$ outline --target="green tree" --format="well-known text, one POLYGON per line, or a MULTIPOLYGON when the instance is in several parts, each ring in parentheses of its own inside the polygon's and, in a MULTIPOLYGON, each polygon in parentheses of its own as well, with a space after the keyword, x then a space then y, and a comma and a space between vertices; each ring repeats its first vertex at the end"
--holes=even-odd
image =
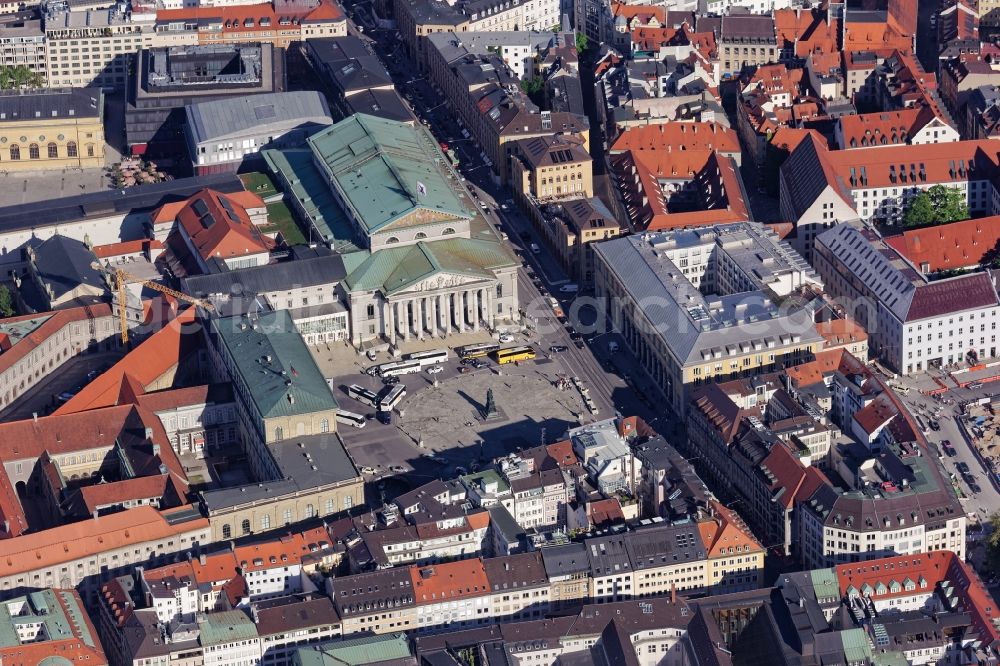
POLYGON ((23 65, 7 66, 0 67, 0 89, 5 90, 9 90, 25 88, 40 88, 43 84, 42 76, 23 65))
POLYGON ((938 223, 943 223, 969 219, 969 212, 966 195, 959 188, 951 188, 940 185, 935 185, 928 189, 927 193, 931 200, 938 217, 938 223))
POLYGON ((543 105, 544 97, 544 82, 540 76, 534 78, 522 80, 520 85, 522 89, 534 103, 540 107, 543 105))
POLYGON ((990 533, 985 541, 986 549, 986 561, 991 570, 995 573, 1000 572, 1000 513, 994 513, 985 527, 990 533))
POLYGON ((576 46, 578 53, 582 53, 582 52, 587 50, 589 44, 589 40, 587 36, 583 33, 577 32, 575 37, 576 41, 576 46))
POLYGON ((3 285, 0 285, 0 316, 6 317, 10 317, 16 314, 11 293, 7 286, 3 285))
POLYGON ((905 226, 923 226, 937 223, 937 215, 930 195, 926 192, 921 192, 911 199, 908 207, 903 217, 903 222, 905 226))

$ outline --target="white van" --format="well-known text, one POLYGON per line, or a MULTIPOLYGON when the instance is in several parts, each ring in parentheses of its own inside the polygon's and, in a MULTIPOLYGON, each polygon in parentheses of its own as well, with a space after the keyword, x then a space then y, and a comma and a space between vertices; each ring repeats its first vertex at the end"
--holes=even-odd
POLYGON ((539 245, 536 243, 532 242, 530 245, 530 249, 532 253, 540 253, 541 249, 539 245))
POLYGON ((573 283, 563 285, 558 289, 562 293, 577 293, 579 290, 579 286, 573 283))

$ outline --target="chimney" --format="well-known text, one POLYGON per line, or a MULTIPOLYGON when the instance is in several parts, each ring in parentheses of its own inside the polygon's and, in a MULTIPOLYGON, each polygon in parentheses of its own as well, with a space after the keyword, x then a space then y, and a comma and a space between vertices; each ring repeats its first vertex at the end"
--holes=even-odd
POLYGON ((32 412, 32 418, 34 423, 37 423, 38 419, 38 415, 37 412, 32 412))
POLYGON ((144 430, 144 435, 145 439, 150 440, 152 439, 153 433, 152 428, 147 426, 144 430))
POLYGON ((199 555, 199 563, 204 566, 207 562, 207 559, 206 554, 202 553, 200 554, 199 555))

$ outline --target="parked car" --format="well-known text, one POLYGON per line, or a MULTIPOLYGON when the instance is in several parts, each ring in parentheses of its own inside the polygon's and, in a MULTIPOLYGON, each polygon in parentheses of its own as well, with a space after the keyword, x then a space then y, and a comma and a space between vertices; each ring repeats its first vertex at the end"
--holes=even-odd
POLYGON ((501 333, 498 338, 499 342, 504 343, 510 343, 514 341, 514 335, 507 333, 501 333))
POLYGON ((405 468, 399 465, 394 465, 389 468, 390 472, 397 473, 403 473, 406 471, 405 468))
POLYGON ((431 367, 430 367, 426 370, 428 374, 437 374, 441 372, 442 372, 443 368, 440 366, 433 366, 431 367))
POLYGON ((552 345, 548 348, 550 352, 557 353, 567 351, 568 347, 564 345, 552 345))
POLYGON ((536 243, 532 242, 529 247, 530 247, 531 252, 536 254, 540 253, 541 249, 539 245, 536 243))
POLYGON ((458 368, 458 372, 462 374, 466 374, 467 373, 472 372, 472 368, 463 365, 458 368))
POLYGON ((581 339, 575 339, 574 342, 575 346, 580 349, 584 349, 585 348, 585 344, 583 340, 581 339))
POLYGON ((560 287, 559 290, 562 293, 577 293, 579 290, 579 285, 570 283, 572 284, 565 284, 560 287))

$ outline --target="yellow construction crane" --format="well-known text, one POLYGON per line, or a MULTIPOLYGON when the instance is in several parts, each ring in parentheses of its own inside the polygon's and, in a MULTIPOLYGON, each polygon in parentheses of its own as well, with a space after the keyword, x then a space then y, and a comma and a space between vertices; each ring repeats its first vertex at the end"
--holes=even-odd
POLYGON ((123 344, 127 343, 129 339, 126 308, 127 301, 126 282, 139 283, 146 287, 176 298, 180 300, 200 306, 208 310, 214 310, 213 305, 206 300, 194 297, 153 281, 136 276, 120 268, 114 268, 95 262, 91 266, 97 270, 110 276, 113 281, 113 286, 116 290, 119 303, 119 315, 121 331, 121 339, 123 344))

